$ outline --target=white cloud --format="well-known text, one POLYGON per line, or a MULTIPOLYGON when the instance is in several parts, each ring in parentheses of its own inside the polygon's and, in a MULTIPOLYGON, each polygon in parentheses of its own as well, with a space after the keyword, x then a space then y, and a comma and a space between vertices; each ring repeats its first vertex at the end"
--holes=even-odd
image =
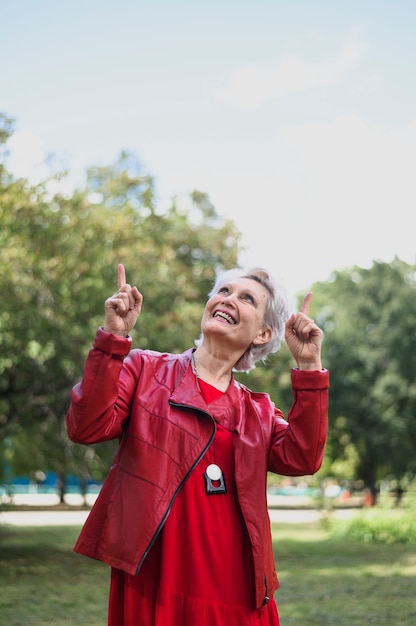
MULTIPOLYGON (((309 124, 280 128, 267 141, 198 143, 193 141, 175 143, 155 142, 142 145, 147 161, 155 175, 160 206, 167 206, 172 196, 177 195, 180 201, 195 188, 208 193, 219 214, 231 218, 242 232, 247 250, 242 259, 245 264, 263 264, 284 280, 290 293, 310 288, 313 282, 328 279, 331 272, 354 266, 367 267, 375 260, 389 262, 396 256, 410 263, 416 263, 415 222, 416 190, 414 183, 414 167, 416 152, 416 120, 405 126, 370 125, 355 115, 345 115, 329 123, 309 124)), ((41 143, 29 133, 16 135, 11 156, 20 175, 29 176, 31 162, 38 173, 42 161, 41 143)))
POLYGON ((14 133, 10 138, 7 145, 9 152, 7 160, 7 168, 15 177, 27 179, 30 184, 34 185, 47 181, 47 189, 50 194, 58 193, 71 195, 75 187, 81 185, 85 177, 85 170, 82 163, 75 159, 71 163, 68 157, 63 157, 59 155, 48 155, 44 144, 40 138, 30 131, 24 129, 14 133))
POLYGON ((395 255, 411 264, 416 262, 415 223, 416 190, 414 184, 414 167, 416 148, 416 121, 406 126, 390 128, 366 124, 358 116, 346 115, 328 124, 314 124, 282 128, 270 143, 159 144, 146 146, 146 153, 152 161, 161 193, 166 198, 171 193, 186 193, 196 188, 209 194, 218 212, 233 219, 243 233, 247 251, 242 257, 245 264, 263 264, 284 280, 289 292, 308 289, 313 282, 328 279, 332 271, 346 269, 356 265, 368 268, 374 260, 391 261, 395 255))
POLYGON ((348 35, 337 56, 333 58, 317 62, 311 62, 294 56, 282 58, 275 66, 268 67, 252 64, 237 70, 230 76, 226 85, 218 89, 215 95, 219 99, 229 104, 243 108, 250 109, 257 107, 267 101, 279 99, 291 93, 313 89, 336 84, 361 61, 367 45, 362 37, 359 29, 355 28, 348 35))
POLYGON ((8 167, 16 177, 27 178, 31 183, 35 184, 47 177, 49 170, 45 163, 45 148, 41 140, 35 135, 29 131, 25 130, 21 130, 14 133, 8 141, 8 146, 10 153, 8 160, 8 167))

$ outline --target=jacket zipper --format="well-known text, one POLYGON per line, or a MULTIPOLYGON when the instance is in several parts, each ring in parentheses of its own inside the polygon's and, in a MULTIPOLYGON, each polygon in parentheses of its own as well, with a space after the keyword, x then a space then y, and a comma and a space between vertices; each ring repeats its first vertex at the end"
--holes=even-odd
POLYGON ((173 495, 164 515, 160 523, 148 545, 136 569, 136 575, 138 575, 145 559, 149 553, 163 527, 169 514, 174 501, 187 479, 206 452, 213 441, 216 431, 216 425, 215 421, 211 415, 199 409, 185 405, 170 403, 174 406, 187 409, 192 408, 197 411, 206 415, 210 418, 214 426, 212 434, 206 446, 184 477, 173 495))

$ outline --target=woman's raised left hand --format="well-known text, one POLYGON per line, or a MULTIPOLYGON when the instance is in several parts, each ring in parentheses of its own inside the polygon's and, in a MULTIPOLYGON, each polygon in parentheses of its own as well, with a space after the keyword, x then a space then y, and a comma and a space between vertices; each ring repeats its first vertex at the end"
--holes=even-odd
POLYGON ((321 354, 321 346, 323 338, 323 331, 315 324, 314 320, 308 317, 308 312, 310 303, 312 296, 312 292, 308 292, 304 299, 301 307, 299 313, 293 313, 286 322, 285 331, 285 339, 291 353, 296 362, 299 369, 308 370, 317 370, 322 369, 321 354))

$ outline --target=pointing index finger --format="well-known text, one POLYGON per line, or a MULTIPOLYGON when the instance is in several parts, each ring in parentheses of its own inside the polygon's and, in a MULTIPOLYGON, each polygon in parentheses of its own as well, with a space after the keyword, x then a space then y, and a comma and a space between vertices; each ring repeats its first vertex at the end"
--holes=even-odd
POLYGON ((126 283, 126 278, 125 269, 123 264, 118 264, 118 289, 121 289, 126 283))
POLYGON ((300 309, 300 312, 306 315, 308 314, 308 313, 310 302, 312 298, 312 292, 308 292, 304 298, 303 302, 300 309))

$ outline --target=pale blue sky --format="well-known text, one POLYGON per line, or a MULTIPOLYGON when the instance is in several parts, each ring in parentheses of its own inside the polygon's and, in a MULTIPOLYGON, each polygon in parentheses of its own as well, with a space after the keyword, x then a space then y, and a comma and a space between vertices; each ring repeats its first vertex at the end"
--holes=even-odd
POLYGON ((416 3, 412 0, 319 0, 195 1, 0 0, 0 110, 16 119, 16 132, 11 144, 10 166, 18 174, 44 174, 43 160, 52 154, 79 179, 88 165, 112 164, 122 149, 133 151, 154 177, 161 207, 174 195, 183 198, 195 188, 208 193, 221 216, 232 217, 243 233, 247 251, 241 261, 265 265, 284 280, 290 293, 308 289, 313 281, 328 279, 331 270, 370 265, 373 260, 391 261, 395 254, 413 264, 416 260, 416 202, 415 181, 416 151, 416 3))

